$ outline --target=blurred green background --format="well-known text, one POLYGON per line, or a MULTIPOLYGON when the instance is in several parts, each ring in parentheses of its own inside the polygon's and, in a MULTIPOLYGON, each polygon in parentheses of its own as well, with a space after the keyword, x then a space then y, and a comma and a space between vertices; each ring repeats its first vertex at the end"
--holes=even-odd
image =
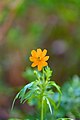
POLYGON ((44 49, 45 47, 48 51, 48 55, 50 56, 49 62, 49 65, 53 71, 52 81, 54 79, 56 83, 60 85, 64 94, 63 94, 58 116, 63 117, 70 117, 80 119, 80 77, 79 79, 80 73, 80 0, 0 0, 0 120, 6 120, 11 117, 24 118, 27 116, 32 117, 29 119, 34 120, 33 116, 37 115, 38 117, 35 106, 32 106, 32 107, 27 104, 21 105, 18 100, 16 103, 14 110, 11 113, 11 107, 14 97, 21 87, 29 82, 33 78, 30 67, 31 64, 29 60, 30 53, 32 49, 36 49, 39 48, 44 49), (26 69, 27 68, 28 68, 26 74, 22 74, 26 69), (66 89, 71 86, 70 91, 66 91, 68 90, 66 89), (73 92, 73 96, 68 96, 72 94, 73 92), (71 98, 70 101, 69 100, 68 102, 69 98, 71 98), (67 106, 68 108, 64 107, 67 106), (76 75, 76 77, 73 76, 76 75), (63 86, 67 86, 67 88, 66 87, 63 86), (72 79, 74 78, 75 80, 72 79), (76 102, 77 99, 77 104, 76 102), (72 93, 71 92, 72 89, 72 93))

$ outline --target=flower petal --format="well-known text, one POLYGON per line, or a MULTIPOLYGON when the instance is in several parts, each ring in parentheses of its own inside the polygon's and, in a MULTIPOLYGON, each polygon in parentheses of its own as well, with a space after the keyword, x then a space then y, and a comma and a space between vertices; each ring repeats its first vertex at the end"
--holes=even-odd
POLYGON ((49 56, 46 56, 41 60, 46 61, 49 59, 49 56))
POLYGON ((38 71, 41 71, 43 66, 40 64, 38 64, 38 71))
POLYGON ((34 50, 32 50, 31 53, 32 56, 36 57, 37 56, 37 52, 34 50))
POLYGON ((38 65, 36 61, 35 63, 31 63, 33 64, 30 66, 35 67, 38 65))
POLYGON ((44 49, 41 56, 43 58, 47 53, 47 51, 48 50, 44 49))
POLYGON ((32 62, 36 61, 36 58, 35 58, 31 56, 30 58, 29 56, 30 61, 32 61, 32 62))
POLYGON ((41 49, 37 49, 37 57, 40 57, 42 53, 42 50, 41 49))
POLYGON ((43 67, 48 65, 48 63, 47 62, 43 62, 43 67))
POLYGON ((38 51, 32 50, 31 55, 33 55, 29 57, 30 61, 32 61, 33 62, 31 66, 34 67, 36 67, 37 66, 39 71, 41 71, 43 67, 48 65, 48 63, 46 62, 49 58, 49 56, 46 56, 47 52, 47 50, 45 49, 42 51, 39 47, 39 49, 36 50, 38 51))

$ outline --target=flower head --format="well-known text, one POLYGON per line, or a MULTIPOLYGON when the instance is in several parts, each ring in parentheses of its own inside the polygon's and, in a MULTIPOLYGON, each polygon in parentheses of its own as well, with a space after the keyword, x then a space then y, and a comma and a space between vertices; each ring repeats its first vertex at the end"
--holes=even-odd
POLYGON ((33 62, 31 66, 34 67, 36 67, 37 66, 39 71, 41 71, 43 67, 48 65, 48 63, 46 62, 49 58, 49 56, 46 56, 47 52, 47 50, 45 49, 42 51, 41 49, 37 49, 37 51, 33 50, 32 49, 31 54, 33 56, 30 57, 30 61, 33 62))

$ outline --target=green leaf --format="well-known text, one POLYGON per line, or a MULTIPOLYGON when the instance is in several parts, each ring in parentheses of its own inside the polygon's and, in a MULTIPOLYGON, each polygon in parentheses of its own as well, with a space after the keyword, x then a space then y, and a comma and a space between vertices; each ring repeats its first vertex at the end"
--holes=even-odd
POLYGON ((35 87, 33 88, 27 93, 25 95, 23 99, 24 99, 24 102, 23 103, 29 99, 30 99, 30 96, 31 98, 33 94, 35 96, 34 92, 35 94, 35 90, 37 94, 37 89, 38 91, 37 87, 35 87))
POLYGON ((51 85, 55 87, 59 93, 58 103, 56 108, 58 108, 60 104, 61 98, 62 93, 61 92, 60 87, 53 81, 49 81, 49 85, 51 85))
POLYGON ((57 108, 56 105, 55 101, 49 96, 47 97, 51 104, 52 104, 55 110, 57 108))
POLYGON ((49 84, 55 87, 60 94, 62 94, 60 88, 61 87, 57 85, 54 81, 50 81, 49 84))
POLYGON ((70 118, 58 118, 60 119, 56 119, 59 120, 74 120, 70 118))
POLYGON ((7 120, 21 120, 23 119, 14 118, 12 118, 10 119, 7 120))
POLYGON ((24 88, 20 90, 20 91, 16 96, 14 99, 12 106, 12 110, 16 99, 19 98, 21 103, 23 102, 25 94, 27 89, 29 89, 33 86, 34 82, 32 82, 24 86, 24 88))
POLYGON ((50 110, 50 111, 52 115, 52 109, 48 98, 46 96, 45 98, 46 100, 50 110))
POLYGON ((21 90, 19 96, 20 99, 21 97, 21 104, 23 102, 25 93, 26 93, 26 90, 31 88, 34 83, 35 82, 32 82, 28 84, 22 89, 21 90))
POLYGON ((23 77, 28 79, 29 81, 33 81, 37 78, 33 71, 33 69, 29 68, 27 68, 26 71, 24 71, 22 75, 23 77))
POLYGON ((52 75, 52 70, 51 72, 50 67, 47 66, 45 69, 44 74, 45 72, 46 79, 47 81, 51 79, 50 78, 52 75))
POLYGON ((13 109, 14 105, 14 104, 16 100, 19 96, 20 93, 18 93, 14 99, 12 104, 11 111, 13 109))

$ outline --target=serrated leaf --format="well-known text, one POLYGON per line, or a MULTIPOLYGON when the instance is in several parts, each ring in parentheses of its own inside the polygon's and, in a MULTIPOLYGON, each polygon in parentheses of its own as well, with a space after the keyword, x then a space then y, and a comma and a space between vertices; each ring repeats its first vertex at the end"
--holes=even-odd
POLYGON ((47 66, 45 69, 46 80, 50 80, 50 78, 52 75, 52 70, 51 72, 50 67, 47 66))

